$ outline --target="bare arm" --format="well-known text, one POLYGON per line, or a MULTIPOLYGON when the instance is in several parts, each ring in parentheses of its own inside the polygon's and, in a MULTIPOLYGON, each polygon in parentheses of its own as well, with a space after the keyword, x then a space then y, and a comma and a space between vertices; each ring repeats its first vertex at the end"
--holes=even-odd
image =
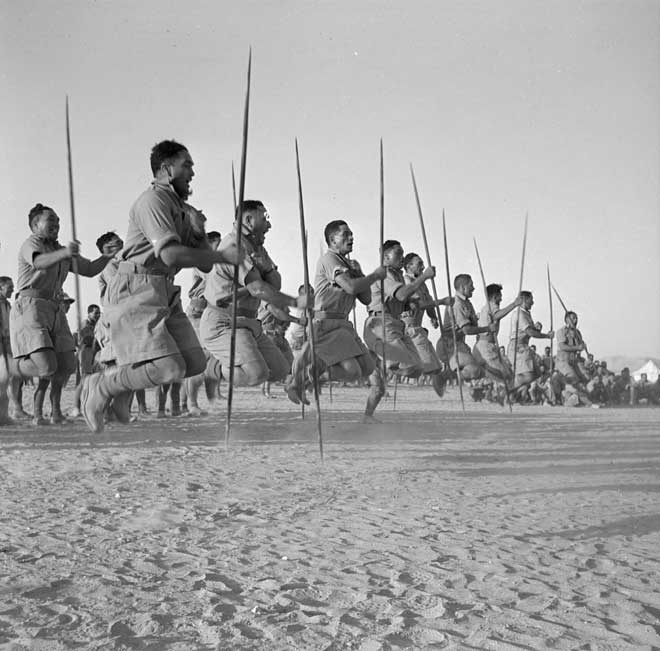
POLYGON ((336 276, 335 281, 340 288, 350 295, 357 296, 363 303, 365 302, 361 296, 362 294, 366 299, 368 291, 368 303, 371 299, 371 285, 376 282, 384 278, 386 274, 384 267, 378 267, 375 271, 368 275, 355 278, 351 277, 349 273, 342 273, 336 276))
POLYGON ((431 266, 424 270, 424 272, 417 278, 408 284, 401 285, 394 293, 394 298, 402 302, 406 302, 425 282, 425 281, 434 277, 435 275, 435 267, 431 266))
POLYGON ((493 313, 493 318, 495 322, 499 321, 506 316, 511 312, 517 307, 522 304, 522 300, 518 297, 517 299, 505 307, 500 309, 493 313))
POLYGON ((94 260, 90 260, 81 256, 76 257, 72 261, 73 264, 77 263, 77 270, 80 275, 87 277, 92 277, 98 275, 107 265, 112 258, 111 256, 102 256, 94 260))
POLYGON ((40 270, 47 269, 63 261, 72 257, 72 254, 69 247, 64 247, 56 251, 45 253, 41 253, 33 257, 32 263, 35 269, 40 270))
MULTIPOLYGON (((284 308, 289 307, 297 307, 305 309, 311 304, 313 305, 313 299, 309 300, 304 295, 296 298, 283 293, 277 290, 271 285, 262 279, 258 278, 247 283, 246 287, 250 294, 254 297, 278 307, 284 308)), ((249 280, 251 272, 245 280, 249 280)))

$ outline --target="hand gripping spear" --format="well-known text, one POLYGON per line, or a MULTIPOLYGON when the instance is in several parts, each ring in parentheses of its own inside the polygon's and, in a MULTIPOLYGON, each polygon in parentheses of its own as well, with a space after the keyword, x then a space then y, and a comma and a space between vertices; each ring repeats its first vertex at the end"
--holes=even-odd
MULTIPOLYGON (((520 315, 520 305, 516 311, 515 337, 514 340, 514 357, 513 362, 514 384, 513 389, 515 392, 516 386, 515 378, 517 373, 516 369, 518 346, 520 315)), ((518 296, 522 291, 523 277, 525 258, 528 223, 528 216, 526 213, 524 225, 524 231, 522 248, 522 252, 518 296)))
MULTIPOLYGON (((244 199, 247 152, 251 70, 251 49, 250 47, 247 75, 247 88, 245 100, 242 142, 241 164, 239 182, 239 190, 236 219, 236 245, 239 253, 241 249, 242 227, 242 210, 244 199)), ((228 447, 231 429, 232 404, 233 398, 235 353, 236 343, 237 310, 239 265, 236 265, 234 271, 232 301, 232 327, 230 343, 230 357, 227 402, 227 413, 225 429, 225 447, 228 447)))
MULTIPOLYGON (((462 378, 460 371, 455 324, 454 308, 453 301, 448 310, 450 317, 456 367, 456 371, 458 383, 460 399, 463 413, 465 411, 465 407, 463 391, 462 378)), ((448 293, 450 300, 453 298, 452 295, 451 280, 449 264, 445 214, 443 209, 442 217, 443 229, 443 236, 448 293)))
MULTIPOLYGON (((317 417, 317 425, 320 456, 323 462, 323 446, 322 423, 319 394, 319 387, 315 348, 315 337, 313 325, 313 307, 309 306, 306 309, 308 335, 310 344, 311 362, 311 366, 313 381, 314 395, 317 417)), ((305 292, 309 300, 310 293, 307 240, 307 232, 305 226, 305 219, 298 145, 297 138, 295 142, 296 166, 298 185, 300 224, 305 292)))
MULTIPOLYGON (((564 310, 565 314, 569 311, 558 292, 553 284, 552 286, 552 290, 553 290, 559 301, 561 305, 564 310)), ((589 354, 589 352, 584 342, 581 343, 584 345, 584 349, 585 353, 589 354)), ((551 329, 552 331, 552 326, 551 329)))
MULTIPOLYGON (((65 102, 66 134, 68 169, 69 196, 72 236, 73 241, 77 243, 77 237, 74 198, 71 148, 70 131, 69 104, 69 99, 67 94, 65 102)), ((80 294, 80 282, 78 272, 78 262, 75 256, 71 260, 71 265, 75 280, 76 307, 77 327, 78 332, 82 323, 81 301, 80 294)))
MULTIPOLYGON (((381 137, 380 142, 380 267, 384 266, 384 172, 383 149, 383 142, 381 137)), ((383 388, 386 392, 387 385, 386 339, 385 301, 384 279, 380 279, 382 332, 382 358, 383 388)))
MULTIPOLYGON (((552 293, 551 289, 552 285, 550 278, 549 264, 546 264, 547 276, 547 285, 549 302, 550 318, 550 330, 553 331, 554 330, 553 321, 553 308, 552 293)), ((553 348, 554 338, 550 339, 551 361, 551 375, 554 370, 554 359, 553 348)))
MULTIPOLYGON (((488 311, 491 322, 495 323, 494 315, 490 304, 484 272, 477 244, 476 238, 473 238, 474 246, 478 262, 482 282, 488 311)), ((503 380, 510 413, 512 413, 512 404, 508 384, 505 378, 503 376, 503 380)), ((498 359, 501 368, 504 369, 505 367, 502 357, 497 337, 494 335, 498 359)))

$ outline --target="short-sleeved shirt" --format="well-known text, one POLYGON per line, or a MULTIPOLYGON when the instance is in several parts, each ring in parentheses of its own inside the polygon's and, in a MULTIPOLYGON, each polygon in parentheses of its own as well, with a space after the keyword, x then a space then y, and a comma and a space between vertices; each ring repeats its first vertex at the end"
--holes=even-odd
POLYGON ((102 305, 103 305, 106 292, 109 281, 118 269, 119 261, 118 257, 113 257, 108 263, 99 276, 98 281, 99 285, 100 301, 102 305))
POLYGON ((315 311, 333 313, 347 318, 355 304, 355 296, 347 293, 344 289, 337 284, 336 279, 343 274, 347 274, 351 278, 360 278, 364 276, 355 263, 350 261, 344 256, 336 252, 327 250, 319 259, 317 263, 314 282, 314 294, 315 311))
MULTIPOLYGON (((231 316, 231 308, 233 289, 233 282, 235 266, 228 263, 216 263, 211 271, 206 276, 206 287, 204 291, 204 297, 210 304, 219 308, 222 315, 231 316)), ((277 268, 263 246, 256 244, 248 234, 244 233, 241 238, 241 248, 245 253, 245 257, 239 266, 238 281, 239 287, 246 287, 245 280, 248 274, 253 268, 260 272, 262 279, 269 272, 277 268)), ((237 299, 237 309, 243 311, 257 313, 260 303, 260 299, 244 293, 237 299)), ((235 230, 223 239, 218 250, 221 251, 236 244, 237 235, 235 230)))
POLYGON ((179 269, 166 266, 159 256, 165 246, 172 243, 177 243, 187 246, 195 246, 199 241, 193 230, 188 216, 186 203, 177 194, 170 184, 153 180, 151 187, 141 194, 130 209, 128 229, 123 249, 120 254, 121 260, 131 262, 147 269, 149 273, 173 276, 179 269))
MULTIPOLYGON (((395 297, 396 291, 405 285, 403 274, 401 270, 391 267, 387 267, 387 275, 383 282, 383 287, 385 299, 384 303, 385 305, 384 312, 395 319, 400 319, 402 313, 407 307, 407 302, 401 301, 395 297)), ((372 299, 367 309, 370 313, 383 311, 383 302, 381 294, 381 282, 377 281, 371 285, 372 299)))
POLYGON ((0 297, 0 338, 4 339, 8 339, 10 336, 10 313, 11 307, 9 302, 5 297, 0 297))
POLYGON ((574 362, 577 355, 577 351, 570 352, 561 350, 560 344, 565 344, 571 346, 577 346, 584 342, 580 331, 576 328, 575 328, 565 326, 558 329, 556 336, 557 350, 556 356, 558 362, 574 362))
POLYGON ((531 336, 525 332, 530 328, 535 329, 534 322, 530 312, 522 307, 521 306, 511 320, 510 342, 515 342, 516 338, 516 324, 517 322, 518 334, 518 346, 527 346, 531 336))
MULTIPOLYGON (((478 316, 478 326, 483 327, 489 326, 495 322, 493 315, 496 310, 486 303, 481 309, 478 316)), ((495 343, 497 340, 497 336, 499 333, 500 321, 496 321, 496 330, 492 333, 484 333, 477 335, 477 340, 485 340, 491 343, 495 343)))
MULTIPOLYGON (((408 327, 421 327, 424 314, 427 308, 421 307, 432 302, 432 298, 425 282, 423 283, 410 298, 408 302, 407 310, 402 314, 402 318, 408 327)), ((417 280, 415 277, 408 274, 404 274, 404 280, 405 284, 410 284, 417 280)))
MULTIPOLYGON (((43 294, 44 298, 59 300, 63 291, 62 287, 67 275, 72 268, 72 260, 67 258, 45 269, 35 269, 34 260, 38 255, 57 251, 66 248, 57 241, 46 240, 32 233, 25 241, 20 248, 18 257, 17 296, 24 290, 36 290, 43 294)), ((77 269, 85 275, 89 275, 91 262, 87 259, 78 255, 76 259, 77 269)))
POLYGON ((446 308, 443 322, 442 333, 442 337, 453 339, 452 328, 452 317, 450 311, 453 310, 453 326, 456 332, 456 337, 457 343, 464 342, 465 338, 462 328, 467 325, 474 326, 478 326, 478 318, 472 303, 467 299, 456 293, 454 297, 454 305, 446 308))

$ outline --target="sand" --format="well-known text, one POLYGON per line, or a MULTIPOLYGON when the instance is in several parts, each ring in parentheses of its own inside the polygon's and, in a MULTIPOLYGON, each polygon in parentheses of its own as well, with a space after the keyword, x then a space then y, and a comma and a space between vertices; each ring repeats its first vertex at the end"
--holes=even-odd
POLYGON ((193 650, 200 649, 359 649, 660 649, 660 507, 660 410, 516 408, 514 412, 469 402, 463 415, 454 394, 439 400, 429 388, 400 387, 396 412, 390 398, 379 412, 384 424, 358 428, 363 391, 335 388, 332 405, 324 393, 325 461, 320 463, 313 411, 306 420, 283 396, 268 401, 256 390, 238 390, 232 439, 228 451, 223 446, 224 416, 220 407, 207 418, 147 419, 128 426, 110 425, 103 436, 89 437, 83 423, 35 430, 27 426, 1 429, 0 649, 108 649, 193 650))

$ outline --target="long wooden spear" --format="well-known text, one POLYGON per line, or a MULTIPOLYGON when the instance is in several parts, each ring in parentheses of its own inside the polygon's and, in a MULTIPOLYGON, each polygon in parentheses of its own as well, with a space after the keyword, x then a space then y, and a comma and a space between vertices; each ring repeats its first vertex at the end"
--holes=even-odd
MULTIPOLYGON (((462 410, 464 413, 465 409, 462 380, 459 363, 459 359, 457 345, 457 341, 453 301, 448 311, 450 316, 452 336, 453 342, 457 377, 462 410)), ((451 301, 452 293, 448 251, 448 245, 446 227, 445 213, 443 208, 442 216, 444 249, 445 255, 445 264, 447 280, 448 294, 451 301)))
MULTIPOLYGON (((551 289, 552 285, 550 277, 549 264, 546 264, 547 278, 547 284, 549 304, 550 316, 550 330, 553 331, 554 330, 553 321, 553 308, 552 293, 551 289)), ((554 338, 550 339, 551 361, 551 375, 554 370, 554 361, 553 346, 554 338)))
MULTIPOLYGON (((69 198, 72 236, 73 241, 77 243, 77 235, 74 196, 71 143, 70 134, 69 99, 67 94, 65 101, 66 135, 68 171, 69 198)), ((80 293, 80 283, 78 271, 78 265, 77 256, 71 258, 71 265, 75 280, 76 311, 77 323, 77 331, 79 331, 82 324, 82 310, 80 293)))
MULTIPOLYGON (((242 214, 244 198, 247 154, 251 72, 251 49, 250 47, 247 74, 247 87, 245 99, 242 139, 242 147, 236 220, 236 244, 239 255, 241 250, 242 228, 242 214)), ((227 413, 225 429, 225 447, 228 447, 231 430, 232 404, 233 399, 235 355, 237 322, 237 305, 239 286, 239 265, 237 264, 234 269, 232 302, 232 328, 230 342, 230 358, 227 401, 227 413)))
MULTIPOLYGON (((384 219, 385 215, 384 208, 384 168, 383 141, 381 137, 380 142, 380 227, 379 231, 380 239, 380 266, 384 266, 384 219)), ((386 336, 385 301, 384 279, 380 279, 382 333, 382 367, 384 387, 385 393, 387 389, 387 372, 386 349, 386 336)))
MULTIPOLYGON (((321 460, 323 460, 323 444, 322 421, 319 393, 319 385, 315 349, 315 338, 313 326, 313 308, 309 305, 306 310, 308 334, 309 338, 311 357, 311 365, 315 402, 317 417, 317 424, 319 447, 321 460)), ((305 222, 303 196, 298 145, 297 139, 295 139, 296 169, 297 173, 299 205, 300 225, 305 291, 308 300, 310 296, 309 271, 308 260, 307 238, 305 222)))
POLYGON ((234 214, 236 214, 237 203, 236 190, 235 173, 233 160, 232 163, 231 168, 232 182, 233 204, 234 210, 234 214))
MULTIPOLYGON (((487 307, 491 322, 495 322, 494 316, 488 295, 487 286, 484 272, 476 240, 476 238, 473 238, 474 246, 476 254, 486 302, 487 307)), ((503 361, 498 341, 496 335, 493 333, 499 363, 501 368, 505 370, 505 365, 503 361)), ((508 384, 504 376, 503 379, 509 411, 512 412, 512 404, 508 384)))
MULTIPOLYGON (((522 249, 521 264, 519 280, 519 285, 518 296, 522 292, 523 278, 525 260, 526 244, 528 225, 528 214, 525 215, 524 230, 522 249)), ((514 384, 513 389, 516 390, 516 368, 518 347, 519 327, 520 305, 516 312, 516 322, 515 327, 514 348, 513 369, 514 377, 514 384)))

